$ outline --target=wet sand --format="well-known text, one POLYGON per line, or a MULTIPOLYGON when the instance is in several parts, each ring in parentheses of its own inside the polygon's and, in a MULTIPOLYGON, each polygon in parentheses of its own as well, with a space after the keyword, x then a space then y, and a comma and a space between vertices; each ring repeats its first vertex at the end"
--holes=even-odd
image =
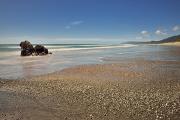
POLYGON ((97 120, 166 120, 164 119, 173 120, 179 120, 180 116, 180 61, 148 61, 140 59, 136 60, 120 61, 118 62, 120 63, 100 65, 83 65, 65 69, 55 73, 33 77, 29 77, 22 80, 0 80, 0 120, 88 120, 92 119, 97 120))

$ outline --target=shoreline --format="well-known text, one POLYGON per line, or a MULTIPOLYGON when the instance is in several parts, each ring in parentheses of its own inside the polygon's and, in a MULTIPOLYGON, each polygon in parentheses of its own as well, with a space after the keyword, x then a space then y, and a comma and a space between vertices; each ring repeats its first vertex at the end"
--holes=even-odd
POLYGON ((126 46, 121 45, 122 48, 104 49, 100 50, 100 51, 93 48, 95 50, 84 50, 68 52, 69 51, 63 52, 56 52, 52 55, 42 56, 35 56, 23 57, 17 56, 15 57, 13 56, 5 58, 1 57, 0 63, 0 67, 4 68, 0 70, 0 77, 2 78, 6 78, 10 79, 14 78, 18 78, 35 75, 42 74, 51 73, 69 67, 81 64, 101 64, 108 63, 119 62, 119 60, 134 59, 141 58, 157 60, 161 59, 174 60, 179 60, 179 47, 168 47, 161 45, 156 46, 146 45, 142 46, 142 48, 137 46, 129 48, 129 45, 124 45, 126 46), (128 48, 124 48, 125 46, 128 47, 128 48), (156 55, 159 54, 159 56, 156 55))
POLYGON ((163 43, 159 45, 171 46, 180 46, 180 42, 170 42, 168 43, 163 43))
POLYGON ((73 119, 113 119, 121 120, 140 119, 176 119, 180 117, 178 106, 180 105, 179 101, 180 85, 180 69, 180 61, 149 61, 141 59, 137 59, 139 60, 124 61, 117 63, 89 65, 81 65, 64 69, 60 71, 44 75, 26 78, 22 80, 9 80, 0 82, 0 104, 0 112, 1 114, 0 119, 6 119, 10 120, 19 119, 27 120, 32 119, 46 120, 73 119))

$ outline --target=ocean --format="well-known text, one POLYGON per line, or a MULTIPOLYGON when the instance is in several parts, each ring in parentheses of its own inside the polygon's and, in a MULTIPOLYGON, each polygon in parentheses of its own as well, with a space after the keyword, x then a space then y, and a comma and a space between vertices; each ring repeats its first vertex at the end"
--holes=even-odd
POLYGON ((19 45, 11 44, 0 44, 0 79, 16 79, 31 76, 45 74, 54 72, 70 67, 78 65, 91 64, 97 64, 116 63, 128 59, 137 59, 156 60, 179 61, 180 57, 179 55, 173 54, 180 50, 179 47, 172 46, 152 45, 144 45, 122 44, 115 45, 99 44, 45 44, 44 46, 48 48, 52 55, 40 56, 35 56, 21 57, 20 54, 21 49, 20 49, 19 45))

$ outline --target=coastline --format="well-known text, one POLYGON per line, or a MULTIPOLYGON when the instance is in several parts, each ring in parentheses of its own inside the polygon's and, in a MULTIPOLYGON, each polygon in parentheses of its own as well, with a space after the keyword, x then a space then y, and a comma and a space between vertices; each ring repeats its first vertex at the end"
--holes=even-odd
POLYGON ((140 119, 178 119, 180 116, 178 107, 180 104, 179 100, 180 86, 180 82, 178 78, 180 78, 180 61, 152 61, 141 59, 126 61, 121 61, 118 63, 90 65, 82 65, 64 69, 61 71, 49 74, 26 78, 22 80, 8 80, 0 82, 0 95, 2 99, 0 99, 0 112, 1 114, 0 119, 6 119, 10 120, 19 119, 27 120, 32 119, 46 120, 73 119, 115 119, 119 120, 140 119))
POLYGON ((163 43, 160 45, 172 46, 180 46, 180 42, 171 42, 167 43, 163 43))

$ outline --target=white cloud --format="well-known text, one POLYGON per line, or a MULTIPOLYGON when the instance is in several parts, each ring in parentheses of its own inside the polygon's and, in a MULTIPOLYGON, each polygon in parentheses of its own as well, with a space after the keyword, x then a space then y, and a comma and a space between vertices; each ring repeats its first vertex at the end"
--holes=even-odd
POLYGON ((180 30, 180 26, 176 25, 177 26, 174 26, 172 30, 175 31, 175 32, 180 30))
POLYGON ((83 23, 83 21, 81 20, 79 21, 75 21, 71 22, 71 25, 79 25, 83 23))
POLYGON ((143 40, 149 38, 150 36, 149 32, 147 30, 143 30, 140 32, 140 36, 138 36, 134 39, 140 40, 143 40))
POLYGON ((74 26, 77 26, 85 22, 81 20, 78 21, 74 21, 69 24, 70 25, 65 26, 65 29, 70 29, 74 26))
POLYGON ((140 32, 142 33, 140 34, 144 35, 148 35, 148 31, 144 30, 140 32))
POLYGON ((167 35, 167 33, 163 31, 158 29, 158 30, 155 31, 155 34, 158 35, 167 35))

